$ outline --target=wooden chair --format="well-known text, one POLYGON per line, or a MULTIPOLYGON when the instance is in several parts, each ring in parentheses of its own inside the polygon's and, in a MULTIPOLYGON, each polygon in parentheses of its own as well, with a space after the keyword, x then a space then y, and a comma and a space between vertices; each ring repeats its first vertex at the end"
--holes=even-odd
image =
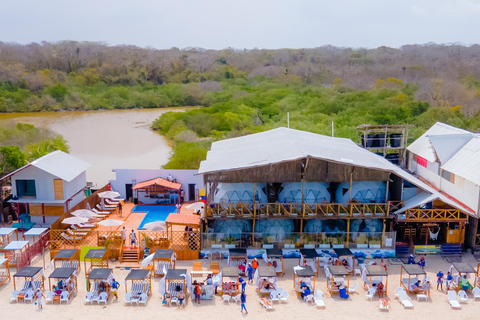
POLYGON ((214 262, 213 260, 210 264, 210 269, 213 273, 214 274, 218 274, 220 271, 220 267, 219 262, 214 262))
POLYGON ((193 261, 193 271, 201 271, 203 270, 202 263, 203 262, 199 262, 195 261, 194 263, 193 261))

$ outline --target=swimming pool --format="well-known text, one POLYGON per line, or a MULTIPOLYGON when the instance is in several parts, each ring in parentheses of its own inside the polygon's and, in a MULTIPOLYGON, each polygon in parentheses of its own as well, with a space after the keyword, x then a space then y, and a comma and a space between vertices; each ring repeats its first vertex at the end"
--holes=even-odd
POLYGON ((147 212, 137 229, 142 230, 145 224, 156 221, 165 221, 169 214, 175 212, 176 210, 175 206, 171 206, 149 205, 136 205, 132 210, 132 212, 147 212))

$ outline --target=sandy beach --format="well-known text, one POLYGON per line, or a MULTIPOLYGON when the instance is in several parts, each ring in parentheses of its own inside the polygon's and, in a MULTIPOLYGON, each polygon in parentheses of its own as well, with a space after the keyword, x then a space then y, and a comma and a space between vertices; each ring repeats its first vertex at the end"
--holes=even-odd
MULTIPOLYGON (((168 307, 162 306, 158 287, 159 277, 152 280, 153 292, 149 299, 147 306, 124 306, 123 301, 125 293, 124 280, 129 271, 114 267, 115 278, 120 282, 119 300, 110 300, 107 306, 99 305, 84 305, 83 299, 86 289, 84 272, 83 267, 78 280, 79 289, 77 295, 69 304, 57 305, 44 304, 43 310, 38 310, 35 304, 9 303, 10 293, 13 289, 13 280, 0 287, 0 304, 4 319, 27 319, 31 317, 42 319, 133 319, 137 318, 152 319, 160 317, 175 319, 189 317, 194 317, 199 320, 232 318, 236 319, 252 317, 266 319, 310 319, 314 317, 333 317, 339 319, 399 319, 427 317, 432 319, 447 318, 478 319, 480 311, 480 301, 474 301, 472 294, 467 304, 462 304, 462 310, 452 310, 446 300, 446 293, 434 289, 431 293, 431 300, 427 302, 418 302, 413 294, 411 296, 415 309, 404 309, 398 301, 393 298, 393 292, 399 284, 399 275, 400 265, 393 265, 387 262, 389 274, 388 294, 391 299, 391 311, 382 313, 378 309, 378 296, 371 302, 365 298, 360 277, 353 277, 349 283, 359 282, 358 294, 353 294, 347 301, 339 299, 337 294, 332 298, 327 291, 325 276, 322 269, 316 283, 316 289, 322 290, 325 294, 326 309, 319 309, 312 305, 307 305, 301 299, 296 297, 293 287, 293 266, 297 264, 297 260, 285 260, 285 277, 279 277, 278 286, 289 291, 290 295, 288 304, 275 304, 275 310, 269 311, 264 310, 259 303, 257 289, 252 285, 246 285, 248 315, 240 313, 240 305, 235 303, 225 304, 219 296, 215 296, 213 300, 203 300, 200 305, 194 304, 189 300, 184 310, 179 310, 174 307, 168 307)), ((445 274, 450 264, 438 256, 426 256, 427 263, 426 270, 431 279, 436 279, 435 274, 441 269, 445 274)), ((177 268, 186 268, 191 271, 192 261, 177 261, 177 268)), ((467 262, 476 267, 477 263, 471 254, 464 256, 463 261, 467 262)), ((42 258, 37 256, 32 265, 37 266, 43 266, 42 258)), ((47 277, 52 271, 47 268, 44 273, 47 277)), ((204 268, 209 265, 209 261, 203 260, 204 268)), ((23 279, 18 282, 22 283, 23 279)))

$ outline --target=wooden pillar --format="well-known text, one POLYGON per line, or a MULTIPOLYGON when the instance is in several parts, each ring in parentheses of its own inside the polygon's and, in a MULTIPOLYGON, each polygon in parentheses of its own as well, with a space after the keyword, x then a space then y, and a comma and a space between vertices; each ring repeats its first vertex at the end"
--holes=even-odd
POLYGON ((384 245, 384 241, 386 228, 386 219, 383 219, 383 225, 382 234, 381 243, 382 247, 384 245))
POLYGON ((303 223, 305 212, 304 200, 304 196, 305 182, 303 176, 302 179, 302 205, 301 203, 302 211, 302 215, 300 223, 300 231, 301 237, 303 234, 303 223))
POLYGON ((42 204, 42 209, 43 223, 47 222, 45 220, 45 206, 43 202, 42 204))
POLYGON ((254 181, 253 186, 253 215, 255 219, 256 216, 256 184, 254 181))
POLYGON ((350 219, 347 219, 347 223, 346 236, 346 248, 349 248, 349 243, 350 237, 349 232, 350 234, 350 219))

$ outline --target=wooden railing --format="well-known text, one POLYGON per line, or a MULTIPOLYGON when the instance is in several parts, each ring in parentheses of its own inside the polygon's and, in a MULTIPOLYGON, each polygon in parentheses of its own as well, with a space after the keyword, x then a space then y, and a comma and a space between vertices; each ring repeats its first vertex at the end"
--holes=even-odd
POLYGON ((475 246, 480 246, 480 234, 476 234, 475 241, 475 246))
POLYGON ((257 218, 272 217, 304 217, 309 218, 313 217, 318 218, 367 218, 372 217, 381 218, 385 218, 389 216, 390 210, 392 203, 361 203, 341 204, 331 203, 323 204, 319 203, 315 204, 289 203, 269 203, 257 204, 254 209, 253 204, 233 203, 214 203, 213 208, 209 207, 207 213, 207 217, 237 217, 244 218, 253 217, 257 218))
MULTIPOLYGON (((404 214, 404 220, 407 221, 468 221, 468 216, 464 213, 457 209, 407 209, 404 214)), ((403 215, 399 216, 399 220, 403 220, 403 215)))

